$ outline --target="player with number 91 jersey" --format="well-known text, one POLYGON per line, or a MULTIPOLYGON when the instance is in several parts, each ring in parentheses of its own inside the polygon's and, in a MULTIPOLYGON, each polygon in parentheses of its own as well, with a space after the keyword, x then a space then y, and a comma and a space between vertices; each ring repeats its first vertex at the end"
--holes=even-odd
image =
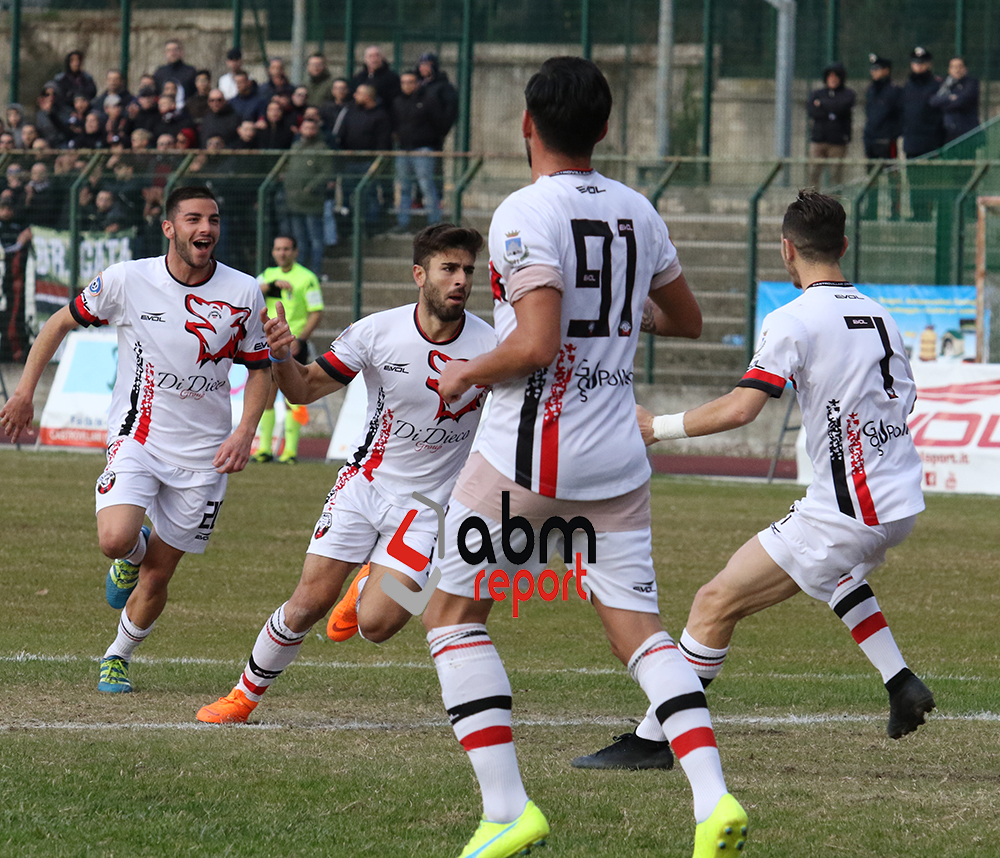
POLYGON ((594 171, 569 170, 539 177, 533 184, 509 196, 496 211, 491 222, 489 245, 495 324, 500 341, 517 327, 513 305, 530 287, 562 283, 561 347, 553 363, 525 378, 495 384, 490 415, 475 446, 497 470, 520 485, 543 496, 572 500, 594 500, 620 496, 644 484, 651 471, 635 417, 633 366, 643 308, 649 291, 680 277, 681 267, 662 218, 643 195, 594 171), (517 289, 510 295, 508 285, 517 273, 517 289))
POLYGON ((765 317, 758 349, 739 386, 757 388, 779 398, 788 380, 794 385, 802 412, 808 455, 816 475, 807 492, 806 503, 832 508, 871 526, 904 519, 923 510, 922 466, 906 422, 916 399, 916 389, 901 333, 887 310, 846 282, 814 282, 802 295, 765 317))

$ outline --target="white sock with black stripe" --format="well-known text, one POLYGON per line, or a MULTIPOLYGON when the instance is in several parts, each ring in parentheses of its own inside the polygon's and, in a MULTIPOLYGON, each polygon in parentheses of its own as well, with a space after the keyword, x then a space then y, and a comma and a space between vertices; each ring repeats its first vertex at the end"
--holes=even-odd
POLYGON ((668 633, 661 631, 651 636, 635 651, 628 663, 629 672, 642 688, 653 706, 667 738, 690 783, 693 795, 695 820, 700 823, 709 817, 727 790, 704 692, 698 679, 668 633))
POLYGON ((512 822, 523 812, 528 800, 519 771, 511 730, 511 687, 502 663, 484 624, 462 624, 435 628, 428 632, 427 639, 441 686, 442 698, 456 737, 466 751, 478 779, 483 799, 483 813, 488 822, 512 822))
POLYGON ((292 663, 299 653, 301 645, 309 630, 294 633, 284 622, 284 609, 287 602, 281 606, 268 618, 259 634, 237 686, 251 701, 258 702, 272 682, 292 663))
POLYGON ((104 657, 120 657, 127 661, 131 658, 133 651, 151 632, 155 625, 155 620, 147 629, 141 629, 128 618, 125 607, 123 608, 119 620, 117 636, 105 653, 104 657))
POLYGON ((829 605, 850 630, 853 638, 870 661, 879 671, 885 684, 907 667, 870 586, 866 581, 858 582, 849 574, 841 578, 829 605))
POLYGON ((702 686, 706 687, 720 673, 729 648, 715 649, 700 643, 692 637, 685 627, 679 643, 680 651, 702 681, 702 686))

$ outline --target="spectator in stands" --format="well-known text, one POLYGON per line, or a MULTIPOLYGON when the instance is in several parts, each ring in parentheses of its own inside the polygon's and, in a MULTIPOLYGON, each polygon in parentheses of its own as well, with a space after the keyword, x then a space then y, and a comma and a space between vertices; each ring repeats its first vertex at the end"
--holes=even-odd
POLYGON ((373 87, 379 100, 388 109, 393 103, 400 90, 399 76, 392 70, 381 48, 373 45, 366 48, 364 52, 364 67, 351 79, 351 88, 355 93, 361 85, 367 84, 373 87))
POLYGON ((336 78, 332 83, 330 97, 323 101, 320 110, 322 125, 328 144, 333 148, 339 148, 338 140, 341 127, 347 111, 352 103, 349 84, 345 78, 336 78))
POLYGON ((183 88, 179 87, 176 81, 169 80, 164 83, 162 90, 159 93, 160 96, 166 95, 172 97, 175 102, 177 110, 185 110, 186 96, 183 88))
POLYGON ((264 118, 257 123, 256 140, 256 148, 268 150, 273 149, 287 149, 291 147, 295 137, 294 133, 278 99, 274 99, 267 104, 264 118))
POLYGON ((7 194, 13 208, 18 219, 24 219, 26 203, 25 198, 25 172, 19 163, 14 162, 7 165, 3 181, 0 185, 0 192, 7 194))
POLYGON ((0 132, 0 152, 7 152, 14 151, 16 147, 14 136, 10 131, 0 132))
POLYGON ((276 96, 281 96, 288 99, 289 104, 295 87, 288 78, 283 59, 274 57, 269 60, 268 71, 268 80, 260 87, 260 92, 266 103, 276 96))
POLYGON ((320 154, 329 150, 320 133, 319 123, 311 118, 305 118, 302 123, 299 139, 293 144, 284 174, 285 204, 293 234, 303 254, 303 263, 319 277, 322 273, 322 260, 324 243, 323 226, 323 214, 325 195, 331 171, 331 161, 320 154))
POLYGON ((266 107, 267 101, 262 95, 256 82, 252 80, 245 71, 239 71, 234 75, 238 91, 237 95, 229 100, 230 104, 242 120, 256 121, 263 116, 266 107))
POLYGON ((83 53, 77 49, 67 54, 64 60, 64 70, 56 76, 54 80, 57 107, 63 107, 67 110, 72 109, 75 97, 81 95, 90 102, 96 97, 97 93, 96 85, 91 75, 83 70, 83 53))
POLYGON ((6 112, 7 126, 14 139, 14 148, 18 149, 23 148, 22 131, 25 124, 23 107, 17 103, 12 103, 8 105, 6 112))
POLYGON ((161 93, 167 80, 174 80, 184 91, 185 98, 195 94, 195 84, 196 68, 183 62, 183 46, 178 40, 172 39, 167 41, 164 48, 166 63, 155 70, 153 76, 157 93, 161 93))
POLYGON ((130 106, 128 112, 128 118, 124 126, 125 132, 130 138, 134 130, 141 129, 146 130, 152 135, 159 124, 161 120, 156 90, 151 87, 143 87, 138 91, 136 103, 130 106))
MULTIPOLYGON (((340 148, 346 150, 389 150, 392 145, 391 119, 379 100, 374 85, 362 84, 354 92, 354 104, 347 112, 341 125, 339 140, 340 148)), ((380 197, 386 200, 391 193, 386 182, 378 177, 366 186, 363 192, 362 208, 366 228, 370 233, 374 231, 381 217, 380 197)), ((370 156, 350 160, 344 164, 343 193, 345 202, 349 201, 354 190, 373 162, 370 156)))
POLYGON ((92 102, 97 105, 102 105, 107 97, 111 95, 117 96, 120 99, 123 109, 133 100, 133 96, 128 90, 124 80, 120 71, 116 69, 111 69, 106 73, 105 90, 92 102))
POLYGON ((189 117, 196 123, 200 123, 209 110, 208 103, 208 96, 211 89, 211 73, 205 69, 197 71, 195 82, 196 92, 184 103, 184 108, 189 117))
POLYGON ((21 145, 17 148, 24 149, 31 149, 35 141, 40 137, 36 125, 29 123, 25 123, 21 128, 21 145))
POLYGON ((153 139, 152 132, 144 128, 136 128, 130 135, 130 148, 135 153, 144 152, 148 151, 153 139))
POLYGON ((141 75, 140 78, 137 90, 147 87, 151 88, 159 94, 154 77, 151 73, 146 72, 141 75))
POLYGON ((897 138, 902 134, 902 89, 891 81, 892 61, 873 53, 869 55, 871 83, 866 93, 866 119, 864 131, 865 157, 873 159, 892 159, 896 157, 897 138))
POLYGON ((84 132, 84 125, 86 117, 91 111, 90 101, 85 96, 77 95, 73 101, 73 108, 65 120, 67 132, 67 146, 71 148, 80 148, 78 139, 84 132))
POLYGON ((433 147, 437 150, 443 149, 444 139, 453 127, 458 115, 459 107, 459 101, 457 91, 448 78, 447 73, 440 69, 437 55, 432 52, 425 52, 419 59, 417 68, 419 75, 420 88, 435 98, 441 106, 442 113, 440 126, 439 143, 433 147))
POLYGON ((419 183, 427 211, 428 225, 441 221, 439 198, 434 176, 436 159, 431 155, 440 141, 440 131, 443 125, 443 109, 432 92, 418 86, 418 75, 412 71, 401 74, 401 92, 393 104, 393 124, 399 149, 406 153, 396 156, 396 180, 399 185, 399 207, 396 225, 392 231, 398 234, 409 233, 413 184, 419 183))
POLYGON ((159 97, 157 102, 159 115, 159 121, 152 131, 158 141, 161 136, 168 135, 172 142, 181 129, 193 127, 193 123, 185 111, 178 109, 175 100, 172 96, 163 94, 159 97))
POLYGON ((242 55, 240 49, 236 48, 232 48, 227 53, 226 58, 227 72, 221 76, 218 82, 217 88, 221 90, 227 101, 237 96, 238 90, 235 79, 235 74, 243 70, 242 61, 242 55))
POLYGON ((95 209, 95 214, 93 218, 93 229, 112 234, 128 228, 130 219, 127 210, 110 190, 101 190, 96 194, 95 209))
POLYGON ((50 179, 48 167, 42 160, 31 165, 30 178, 25 188, 25 205, 29 224, 36 226, 55 228, 58 223, 63 205, 63 201, 57 193, 57 190, 50 179))
MULTIPOLYGON (((846 69, 840 62, 827 66, 823 72, 824 86, 812 92, 807 105, 808 116, 812 122, 809 153, 810 159, 835 159, 842 162, 845 157, 852 134, 852 113, 856 98, 855 92, 846 86, 846 69)), ((818 188, 824 165, 812 163, 809 172, 809 184, 818 188)), ((829 175, 831 184, 840 185, 843 180, 843 163, 830 166, 829 175)))
POLYGON ((940 148, 945 138, 943 117, 939 108, 930 104, 942 84, 941 79, 933 74, 931 52, 919 46, 911 52, 910 75, 903 89, 903 135, 904 151, 907 158, 914 158, 940 148))
POLYGON ((107 148, 107 144, 101 121, 100 115, 95 111, 89 111, 84 120, 84 126, 80 134, 75 137, 75 148, 79 149, 92 150, 107 148))
POLYGON ((3 299, 0 303, 0 362, 24 362, 30 343, 27 321, 26 280, 27 257, 32 237, 30 229, 15 207, 14 195, 7 189, 0 193, 0 243, 4 256, 4 263, 0 279, 0 289, 3 299))
POLYGON ((295 88, 291 98, 291 105, 286 114, 290 126, 296 134, 308 106, 308 91, 305 86, 301 85, 295 88))
POLYGON ((65 122, 56 105, 56 89, 53 83, 48 83, 43 89, 37 100, 38 109, 36 113, 35 122, 39 135, 48 147, 53 149, 61 147, 67 141, 67 134, 65 122))
POLYGON ((237 129, 237 139, 231 148, 239 150, 255 150, 259 149, 257 142, 257 128, 255 123, 248 120, 243 120, 239 125, 237 129))
POLYGON ((948 74, 935 95, 930 100, 929 105, 937 108, 942 112, 945 132, 945 143, 951 142, 979 126, 979 80, 969 75, 964 58, 954 57, 949 61, 948 74))
POLYGON ((127 134, 125 129, 128 119, 124 112, 122 98, 115 94, 108 94, 102 104, 105 117, 103 125, 104 139, 106 145, 111 146, 117 143, 127 141, 127 134))
POLYGON ((184 151, 198 149, 198 134, 194 127, 188 127, 180 130, 176 136, 175 141, 175 148, 184 151))
MULTIPOLYGON (((93 231, 97 229, 97 218, 96 197, 97 191, 89 182, 85 182, 79 189, 77 214, 79 227, 83 231, 93 231)), ((68 228, 68 222, 63 228, 68 228)))
POLYGON ((332 77, 327 67, 327 63, 323 54, 318 52, 309 56, 306 67, 307 78, 303 85, 307 91, 306 103, 319 108, 329 93, 332 81, 332 77))
POLYGON ((209 111, 203 119, 200 128, 200 135, 202 140, 207 140, 216 136, 223 138, 225 148, 231 148, 237 139, 237 130, 242 118, 226 100, 223 91, 217 88, 210 91, 207 100, 209 111))

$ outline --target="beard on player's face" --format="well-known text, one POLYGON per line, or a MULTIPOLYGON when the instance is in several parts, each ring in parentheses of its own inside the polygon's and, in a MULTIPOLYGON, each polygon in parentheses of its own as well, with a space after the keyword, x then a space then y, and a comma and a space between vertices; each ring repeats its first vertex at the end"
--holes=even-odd
POLYGON ((427 290, 426 285, 424 290, 425 304, 431 315, 443 322, 448 323, 455 322, 461 319, 465 308, 465 301, 460 304, 447 303, 440 293, 427 290))

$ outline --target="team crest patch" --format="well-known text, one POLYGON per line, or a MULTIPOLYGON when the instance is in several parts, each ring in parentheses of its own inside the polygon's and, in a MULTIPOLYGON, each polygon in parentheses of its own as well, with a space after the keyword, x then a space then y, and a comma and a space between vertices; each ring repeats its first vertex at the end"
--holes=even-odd
POLYGON ((506 234, 504 250, 504 259, 511 264, 516 264, 522 261, 528 254, 527 248, 523 243, 518 231, 514 231, 506 234))
POLYGON ((91 281, 86 290, 91 294, 96 296, 102 291, 103 285, 102 273, 100 273, 91 281))
POLYGON ((314 539, 319 539, 326 535, 332 525, 332 515, 329 513, 323 513, 320 519, 316 530, 314 534, 314 539))
POLYGON ((99 494, 103 495, 108 493, 113 486, 116 480, 116 476, 114 472, 110 470, 105 470, 100 477, 97 484, 97 490, 99 494))

